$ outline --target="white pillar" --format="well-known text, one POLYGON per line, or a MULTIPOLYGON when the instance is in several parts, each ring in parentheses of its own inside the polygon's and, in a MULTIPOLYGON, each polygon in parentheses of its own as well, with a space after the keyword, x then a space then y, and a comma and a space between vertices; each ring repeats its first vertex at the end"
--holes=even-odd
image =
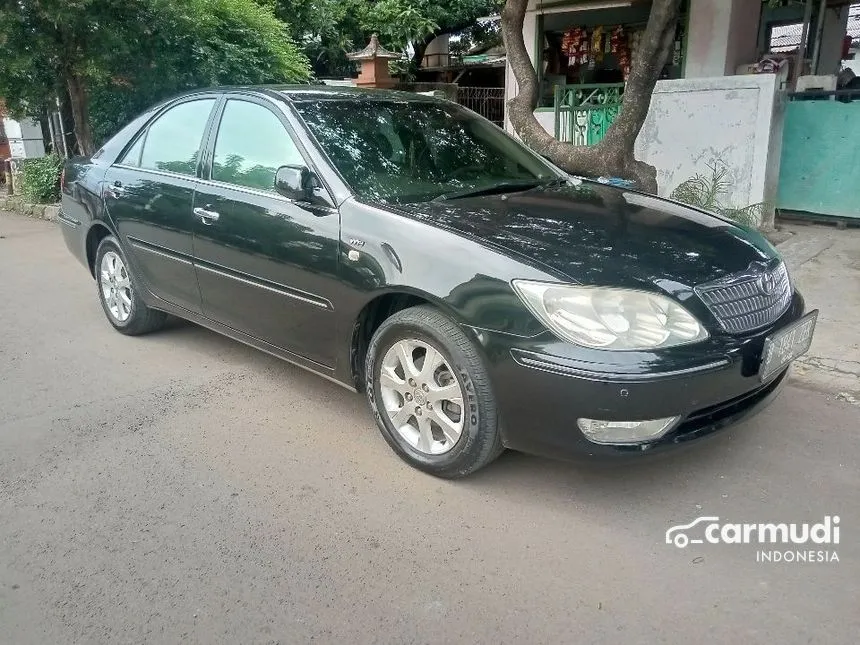
POLYGON ((740 65, 754 62, 757 56, 756 48, 761 10, 761 2, 747 0, 691 0, 690 9, 685 77, 690 78, 698 78, 734 75, 740 65))

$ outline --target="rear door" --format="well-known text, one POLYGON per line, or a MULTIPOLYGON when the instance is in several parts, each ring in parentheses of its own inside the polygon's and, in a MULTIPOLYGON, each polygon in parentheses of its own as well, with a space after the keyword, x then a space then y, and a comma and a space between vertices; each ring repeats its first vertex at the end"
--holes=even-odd
POLYGON ((134 268, 152 294, 195 313, 201 313, 200 296, 193 261, 193 194, 196 186, 203 139, 217 101, 214 95, 197 95, 172 105, 149 123, 105 175, 106 209, 117 229, 134 268))
POLYGON ((211 163, 207 162, 195 199, 196 218, 194 237, 195 260, 205 316, 329 368, 334 364, 335 318, 333 300, 336 292, 339 236, 339 213, 322 188, 319 193, 326 202, 315 205, 293 201, 274 191, 275 170, 284 165, 310 165, 291 132, 286 116, 274 104, 248 96, 237 95, 227 98, 216 117, 218 125, 212 130, 211 163))

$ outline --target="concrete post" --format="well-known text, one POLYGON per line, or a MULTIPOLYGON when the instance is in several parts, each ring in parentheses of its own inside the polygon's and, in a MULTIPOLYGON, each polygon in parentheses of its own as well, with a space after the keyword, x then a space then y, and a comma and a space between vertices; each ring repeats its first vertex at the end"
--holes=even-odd
POLYGON ((821 75, 837 74, 841 66, 843 42, 847 32, 848 19, 850 6, 845 5, 840 7, 828 7, 825 12, 823 29, 819 54, 817 73, 821 75))
POLYGON ((685 78, 701 78, 734 75, 740 65, 755 62, 758 56, 756 49, 761 11, 761 2, 751 2, 747 0, 691 0, 688 32, 687 55, 685 66, 685 78))

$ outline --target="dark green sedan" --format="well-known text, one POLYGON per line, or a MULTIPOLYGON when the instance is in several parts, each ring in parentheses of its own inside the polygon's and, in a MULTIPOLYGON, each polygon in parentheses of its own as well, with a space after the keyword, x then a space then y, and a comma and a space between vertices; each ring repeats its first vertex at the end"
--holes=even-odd
POLYGON ((452 103, 414 94, 307 87, 226 88, 193 92, 155 106, 128 125, 91 158, 70 160, 64 171, 61 223, 67 245, 93 275, 107 320, 118 332, 133 335, 159 330, 168 315, 182 317, 304 367, 355 391, 364 390, 382 434, 398 455, 417 468, 444 477, 462 477, 491 462, 505 447, 555 457, 586 455, 640 455, 705 436, 764 407, 784 384, 791 361, 809 348, 817 313, 804 314, 804 303, 775 249, 759 234, 712 215, 648 195, 570 177, 479 116, 452 103))

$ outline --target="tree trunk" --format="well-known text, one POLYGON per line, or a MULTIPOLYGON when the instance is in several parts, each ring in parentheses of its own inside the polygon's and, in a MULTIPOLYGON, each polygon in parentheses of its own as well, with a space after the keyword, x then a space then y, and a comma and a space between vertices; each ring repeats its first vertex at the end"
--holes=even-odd
POLYGON ((66 70, 66 79, 70 104, 74 120, 74 130, 79 154, 86 156, 92 155, 95 149, 89 117, 89 96, 85 81, 74 70, 66 70))
POLYGON ((680 0, 654 0, 639 51, 633 60, 619 115, 607 131, 603 140, 595 146, 575 146, 569 143, 562 143, 546 132, 534 116, 539 91, 537 75, 528 54, 523 37, 523 24, 528 0, 506 0, 502 13, 502 32, 508 59, 519 89, 518 94, 508 102, 508 117, 517 133, 525 143, 569 172, 587 176, 612 176, 635 180, 639 188, 653 193, 657 192, 656 171, 654 167, 635 159, 634 145, 648 112, 652 93, 669 53, 675 32, 680 0))

